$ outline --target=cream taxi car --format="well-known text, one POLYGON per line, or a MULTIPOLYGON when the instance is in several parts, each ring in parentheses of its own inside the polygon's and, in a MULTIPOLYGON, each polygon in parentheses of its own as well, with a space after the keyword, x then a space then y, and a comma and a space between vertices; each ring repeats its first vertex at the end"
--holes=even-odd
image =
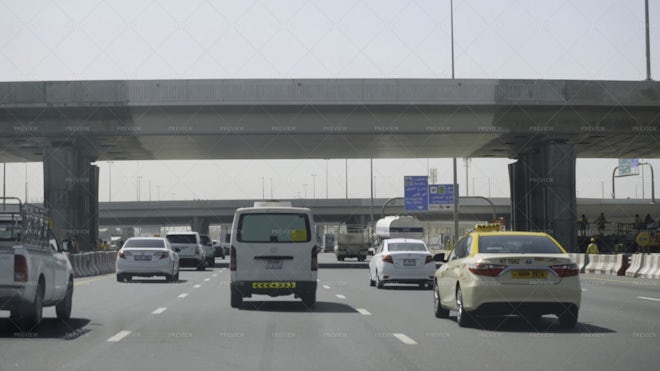
MULTIPOLYGON (((449 255, 446 262, 436 271, 433 290, 434 300, 434 313, 437 318, 447 318, 450 310, 455 311, 458 325, 462 327, 474 325, 478 315, 520 315, 533 320, 547 314, 557 315, 561 328, 571 328, 576 326, 581 299, 581 287, 579 277, 579 268, 571 259, 559 243, 546 233, 493 231, 498 227, 479 227, 459 240, 449 255)), ((444 260, 440 253, 433 258, 437 261, 444 260)))

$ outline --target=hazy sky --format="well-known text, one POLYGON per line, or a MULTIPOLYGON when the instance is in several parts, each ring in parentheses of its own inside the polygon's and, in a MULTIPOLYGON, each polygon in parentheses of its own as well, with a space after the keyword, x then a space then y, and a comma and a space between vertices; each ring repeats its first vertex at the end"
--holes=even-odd
MULTIPOLYGON (((452 78, 450 0, 339 0, 141 1, 94 0, 31 1, 0 0, 0 81, 120 79, 271 78, 452 78)), ((469 78, 645 80, 644 0, 517 0, 454 0, 455 78, 469 78)), ((112 164, 112 200, 137 200, 160 199, 257 198, 262 196, 279 198, 314 197, 320 198, 369 197, 369 160, 292 160, 272 161, 230 161, 116 162, 112 164)), ((404 175, 425 175, 429 168, 438 168, 438 183, 451 183, 451 159, 374 160, 375 192, 377 197, 402 196, 404 175)), ((467 184, 471 195, 503 197, 509 194, 507 159, 471 159, 467 184)), ((618 160, 578 160, 577 197, 610 197, 612 171, 618 160)), ((25 195, 26 185, 30 200, 42 199, 42 164, 7 164, 7 194, 25 195)), ((617 179, 617 197, 650 198, 650 178, 647 166, 643 183, 641 176, 617 179)), ((660 72, 660 30, 656 14, 660 14, 660 0, 650 0, 652 77, 660 72)), ((109 164, 101 162, 100 200, 109 200, 109 164)), ((465 166, 459 158, 459 181, 465 195, 465 166)), ((659 159, 645 159, 660 173, 659 159)))

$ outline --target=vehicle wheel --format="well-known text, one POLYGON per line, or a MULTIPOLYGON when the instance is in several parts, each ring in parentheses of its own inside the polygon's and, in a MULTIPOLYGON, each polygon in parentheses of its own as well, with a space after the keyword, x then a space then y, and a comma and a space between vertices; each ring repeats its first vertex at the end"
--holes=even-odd
POLYGON ((72 307, 72 299, 74 286, 73 284, 73 280, 69 280, 67 287, 65 296, 56 306, 56 314, 58 319, 63 320, 69 320, 70 318, 72 307))
POLYGON ((469 312, 464 309, 464 305, 462 296, 462 292, 460 286, 456 289, 456 310, 457 314, 456 316, 457 322, 460 327, 466 327, 470 326, 472 322, 472 318, 469 312))
POLYGON ((569 329, 574 328, 577 323, 578 315, 578 309, 575 305, 570 305, 564 312, 557 314, 561 328, 565 329, 569 329))
POLYGON ((236 308, 240 307, 242 303, 242 299, 243 299, 241 294, 236 288, 232 287, 231 287, 230 291, 231 293, 230 304, 232 308, 236 308))
POLYGON ((180 273, 178 270, 174 276, 174 281, 177 282, 179 281, 179 273, 180 273))
POLYGON ((23 311, 18 314, 19 320, 20 325, 29 329, 33 329, 39 325, 42 319, 43 309, 44 285, 42 281, 39 281, 37 289, 36 297, 34 302, 29 304, 24 307, 23 311))
POLYGON ((382 289, 384 287, 384 283, 383 282, 379 277, 378 272, 376 272, 376 286, 378 289, 382 289))
POLYGON ((123 282, 124 280, 124 278, 122 274, 117 274, 116 277, 117 282, 123 282))
POLYGON ((215 261, 214 259, 212 260, 208 260, 208 267, 213 268, 215 267, 215 261))
POLYGON ((199 271, 205 271, 206 269, 206 262, 202 262, 199 266, 197 266, 196 270, 199 271))
POLYGON ((317 292, 313 291, 301 295, 301 298, 303 303, 306 307, 310 308, 315 304, 316 300, 316 293, 317 292))
POLYGON ((165 281, 168 282, 172 282, 173 280, 173 275, 167 274, 165 276, 165 281))
POLYGON ((449 310, 446 309, 441 306, 440 301, 440 296, 437 287, 433 287, 434 295, 434 314, 436 318, 447 318, 449 314, 449 310))

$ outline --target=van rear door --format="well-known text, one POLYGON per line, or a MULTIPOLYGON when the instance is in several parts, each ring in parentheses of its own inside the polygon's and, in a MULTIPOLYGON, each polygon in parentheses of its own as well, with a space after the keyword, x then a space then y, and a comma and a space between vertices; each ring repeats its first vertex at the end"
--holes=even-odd
POLYGON ((313 276, 312 259, 315 241, 312 229, 313 221, 308 213, 291 211, 256 210, 240 214, 237 221, 236 240, 236 257, 237 263, 236 280, 290 281, 311 281, 317 278, 313 276))

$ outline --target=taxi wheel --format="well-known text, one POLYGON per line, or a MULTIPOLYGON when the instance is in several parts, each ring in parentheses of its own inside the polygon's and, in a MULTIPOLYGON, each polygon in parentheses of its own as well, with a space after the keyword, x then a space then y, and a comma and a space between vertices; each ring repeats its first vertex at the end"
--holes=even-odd
POLYGON ((456 318, 457 322, 460 327, 467 327, 471 325, 472 321, 471 315, 464 309, 464 305, 462 296, 462 292, 460 286, 458 286, 456 292, 456 313, 457 311, 456 318))
POLYGON ((440 300, 440 296, 437 287, 433 286, 434 296, 434 313, 436 318, 447 318, 449 314, 449 310, 446 309, 441 307, 440 300))
POLYGON ((578 308, 574 305, 572 305, 563 312, 558 314, 559 323, 561 328, 565 329, 569 329, 574 328, 577 323, 578 315, 578 308))

